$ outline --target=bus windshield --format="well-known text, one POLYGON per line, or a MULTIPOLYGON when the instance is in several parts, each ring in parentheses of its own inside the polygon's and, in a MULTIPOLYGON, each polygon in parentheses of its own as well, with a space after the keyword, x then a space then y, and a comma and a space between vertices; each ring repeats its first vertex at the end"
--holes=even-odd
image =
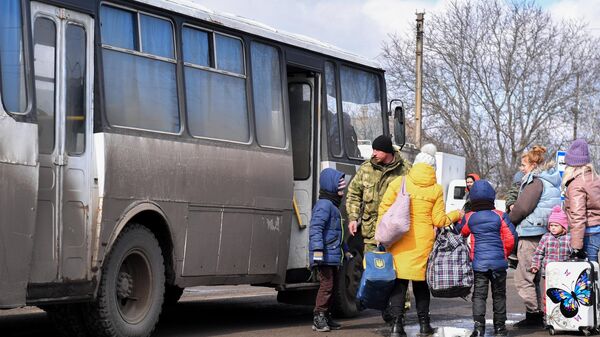
POLYGON ((358 145, 364 142, 372 140, 383 133, 382 108, 381 96, 379 80, 377 75, 365 71, 343 66, 341 71, 342 107, 343 111, 344 135, 346 151, 351 158, 369 158, 371 153, 362 151, 358 145))
POLYGON ((21 0, 2 0, 0 3, 0 87, 3 106, 6 111, 15 112, 24 112, 26 108, 25 74, 24 69, 23 38, 21 4, 21 0))

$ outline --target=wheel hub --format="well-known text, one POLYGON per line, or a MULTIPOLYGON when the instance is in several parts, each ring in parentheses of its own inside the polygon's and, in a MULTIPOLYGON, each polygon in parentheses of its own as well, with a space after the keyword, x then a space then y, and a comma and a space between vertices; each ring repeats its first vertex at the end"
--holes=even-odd
POLYGON ((125 272, 120 272, 118 276, 116 289, 118 298, 121 300, 131 297, 133 290, 133 277, 129 273, 125 272))

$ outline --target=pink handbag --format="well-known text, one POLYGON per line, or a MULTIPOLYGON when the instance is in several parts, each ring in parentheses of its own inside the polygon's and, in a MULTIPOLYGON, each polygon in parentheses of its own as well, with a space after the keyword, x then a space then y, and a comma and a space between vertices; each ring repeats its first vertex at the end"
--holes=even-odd
POLYGON ((408 193, 406 193, 406 177, 403 177, 402 187, 391 207, 384 214, 376 228, 375 235, 375 240, 387 247, 389 247, 400 239, 402 235, 409 231, 410 227, 410 197, 408 193))

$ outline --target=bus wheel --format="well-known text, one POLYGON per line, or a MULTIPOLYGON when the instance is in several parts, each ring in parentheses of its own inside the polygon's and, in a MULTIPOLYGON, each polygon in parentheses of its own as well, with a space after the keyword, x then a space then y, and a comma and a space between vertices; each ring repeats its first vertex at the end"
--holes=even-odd
POLYGON ((163 302, 165 276, 163 256, 157 240, 150 230, 138 224, 132 224, 125 228, 116 241, 103 267, 96 301, 90 304, 86 320, 98 337, 145 337, 151 335, 160 315, 163 302))
POLYGON ((349 259, 345 259, 343 264, 338 273, 337 284, 335 288, 335 293, 334 310, 336 314, 342 317, 355 317, 360 311, 359 306, 356 300, 356 295, 362 274, 363 269, 362 264, 362 255, 360 251, 355 250, 350 253, 352 253, 353 257, 349 259))
POLYGON ((84 337, 89 336, 89 331, 83 317, 83 304, 58 304, 56 305, 49 305, 41 307, 47 314, 48 319, 52 322, 52 324, 59 333, 60 336, 69 337, 84 337))

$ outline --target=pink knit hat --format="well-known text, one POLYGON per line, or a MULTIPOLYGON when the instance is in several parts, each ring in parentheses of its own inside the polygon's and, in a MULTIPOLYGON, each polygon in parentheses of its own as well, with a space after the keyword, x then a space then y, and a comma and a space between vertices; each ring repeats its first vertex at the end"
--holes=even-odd
POLYGON ((557 223, 559 224, 567 230, 568 230, 568 222, 566 214, 563 211, 561 207, 557 205, 553 207, 552 211, 549 218, 548 223, 557 223))

